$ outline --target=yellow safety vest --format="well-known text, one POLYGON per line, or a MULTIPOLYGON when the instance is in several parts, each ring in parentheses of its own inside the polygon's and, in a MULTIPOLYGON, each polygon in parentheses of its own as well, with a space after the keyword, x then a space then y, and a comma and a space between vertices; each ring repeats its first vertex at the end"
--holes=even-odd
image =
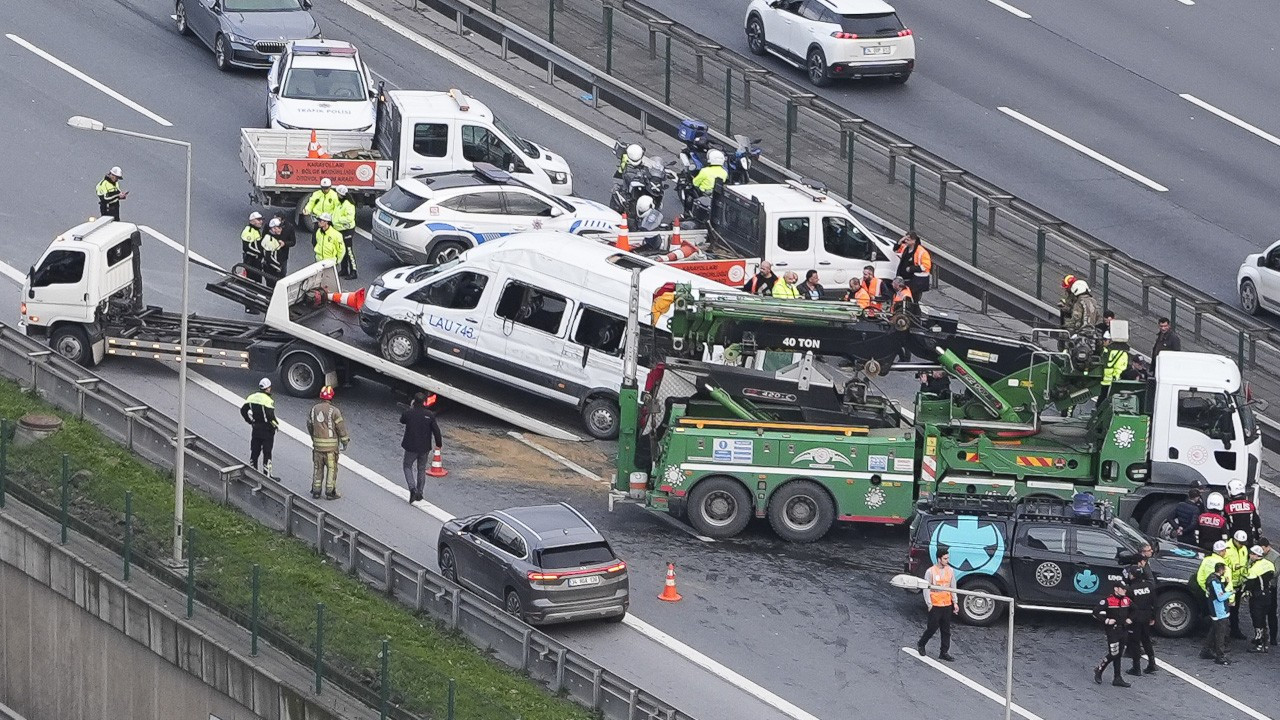
POLYGON ((1101 383, 1104 386, 1108 386, 1120 378, 1121 374, 1127 369, 1129 362, 1129 356, 1127 350, 1115 349, 1109 349, 1107 365, 1105 366, 1101 383))
POLYGON ((332 213, 333 221, 333 227, 343 233, 347 232, 355 228, 356 222, 356 205, 349 199, 339 200, 336 210, 332 213))
POLYGON ((336 212, 339 205, 339 199, 336 191, 329 189, 321 189, 313 192, 308 201, 303 214, 319 216, 326 213, 331 215, 336 212))
POLYGON ((800 293, 796 287, 787 283, 784 278, 779 278, 772 287, 772 295, 774 298, 789 299, 796 299, 800 297, 800 293))
POLYGON ((317 229, 315 235, 316 242, 315 249, 315 256, 317 261, 332 259, 335 263, 339 263, 345 255, 345 247, 341 234, 331 226, 325 230, 317 229))
POLYGON ((715 181, 718 179, 723 181, 728 179, 728 172, 723 166, 717 165, 709 165, 702 168, 695 177, 692 182, 695 187, 703 193, 710 193, 714 189, 715 181))

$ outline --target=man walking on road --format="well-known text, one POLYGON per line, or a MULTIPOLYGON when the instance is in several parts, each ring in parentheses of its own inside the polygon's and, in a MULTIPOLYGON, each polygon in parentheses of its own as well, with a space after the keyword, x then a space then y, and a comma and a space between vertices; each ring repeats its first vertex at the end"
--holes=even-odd
POLYGON ((274 401, 271 395, 271 381, 267 378, 262 378, 259 383, 259 390, 249 395, 240 409, 242 417, 251 427, 250 462, 255 470, 259 469, 259 457, 263 461, 262 469, 269 478, 276 479, 272 473, 272 457, 275 433, 278 427, 278 422, 275 414, 274 401))
POLYGON ((313 498, 319 498, 323 487, 326 498, 332 500, 339 498, 336 482, 338 466, 339 450, 345 450, 350 441, 341 412, 331 402, 334 396, 334 389, 330 386, 324 386, 320 393, 320 402, 313 406, 308 414, 307 427, 313 446, 313 475, 311 493, 313 498))
POLYGON ((402 413, 400 421, 405 427, 402 443, 403 454, 403 471, 410 494, 409 504, 423 500, 423 491, 432 449, 439 450, 442 446, 442 435, 434 415, 428 408, 431 401, 425 393, 416 394, 410 407, 402 413))
POLYGON ((1113 594, 1101 601, 1094 612, 1095 617, 1103 621, 1107 644, 1107 654, 1095 669, 1094 677, 1095 683, 1101 684, 1104 673, 1109 664, 1113 669, 1113 686, 1130 687, 1130 683, 1124 680, 1121 674, 1121 665, 1123 661, 1124 643, 1129 628, 1132 624, 1131 614, 1131 600, 1126 594, 1126 585, 1116 584, 1113 588, 1113 594))
POLYGON ((1181 341, 1176 331, 1172 329, 1169 319, 1161 316, 1158 321, 1158 333, 1151 354, 1153 377, 1158 359, 1158 355, 1164 350, 1181 351, 1181 341))
POLYGON ((1154 624, 1155 593, 1154 586, 1149 577, 1150 573, 1147 556, 1140 556, 1137 565, 1124 571, 1124 576, 1128 586, 1127 591, 1131 604, 1131 621, 1127 643, 1132 665, 1128 673, 1135 676, 1144 673, 1139 663, 1144 652, 1148 660, 1144 671, 1148 674, 1156 673, 1159 669, 1155 661, 1152 631, 1154 624))
POLYGON ((937 562, 926 571, 924 578, 929 585, 944 589, 925 588, 923 592, 928 612, 927 627, 917 643, 917 650, 920 656, 926 656, 926 646, 935 633, 940 630, 941 636, 939 658, 944 661, 954 661, 954 657, 949 654, 952 616, 959 613, 958 596, 948 589, 954 588, 954 573, 949 564, 949 548, 939 545, 937 562))
POLYGON ((121 167, 115 166, 110 169, 96 187, 96 192, 99 203, 99 216, 112 216, 116 221, 120 221, 120 201, 127 199, 128 192, 120 190, 119 184, 123 177, 121 167))

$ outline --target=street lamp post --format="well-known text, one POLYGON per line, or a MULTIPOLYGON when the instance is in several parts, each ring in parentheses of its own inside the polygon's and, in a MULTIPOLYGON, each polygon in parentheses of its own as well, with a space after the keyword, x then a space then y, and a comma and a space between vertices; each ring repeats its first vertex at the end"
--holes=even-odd
POLYGON ((1011 720, 1012 713, 1013 664, 1014 644, 1015 600, 1011 597, 930 584, 924 578, 908 574, 898 574, 891 579, 890 583, 895 587, 916 591, 933 590, 949 592, 964 596, 974 596, 994 601, 1007 603, 1009 607, 1007 633, 1006 683, 1004 704, 1005 708, 1005 720, 1011 720))
POLYGON ((175 498, 172 554, 174 562, 180 564, 183 560, 185 462, 186 448, 186 411, 188 326, 189 302, 189 268, 191 256, 191 197, 192 175, 192 147, 189 142, 153 135, 109 127, 100 121, 83 116, 73 116, 66 121, 69 126, 77 129, 112 133, 182 147, 186 149, 186 189, 184 243, 181 288, 181 305, 179 362, 178 413, 175 464, 175 498))

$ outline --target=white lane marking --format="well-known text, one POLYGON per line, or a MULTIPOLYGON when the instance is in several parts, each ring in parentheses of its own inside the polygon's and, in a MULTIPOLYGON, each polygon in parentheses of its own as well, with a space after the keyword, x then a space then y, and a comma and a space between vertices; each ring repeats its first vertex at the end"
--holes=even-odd
POLYGON ((123 104, 153 120, 162 126, 171 127, 171 123, 164 118, 91 77, 15 34, 6 34, 7 38, 35 54, 123 104))
POLYGON ((461 55, 417 33, 398 22, 356 0, 337 0, 354 10, 363 14, 408 40, 489 83, 604 145, 612 147, 615 142, 611 137, 576 119, 565 114, 563 110, 540 100, 524 90, 493 73, 469 61, 461 55))
POLYGON ((1275 145, 1280 146, 1280 138, 1265 131, 1194 96, 1184 93, 1178 96, 1205 110, 1275 145))
MULTIPOLYGON (((151 227, 147 226, 138 226, 150 235, 175 250, 180 254, 184 252, 184 245, 170 238, 151 227)), ((205 264, 220 269, 219 265, 193 250, 190 257, 205 264)))
POLYGON ((1259 484, 1262 489, 1280 498, 1280 487, 1274 484, 1264 480, 1259 480, 1259 484))
POLYGON ((992 4, 1011 13, 1020 18, 1025 19, 1031 19, 1031 15, 1001 0, 987 0, 992 4))
POLYGON ((507 435, 545 456, 559 463, 569 469, 587 478, 600 483, 610 482, 605 479, 554 451, 526 438, 523 434, 517 431, 508 431, 507 435))
POLYGON ((1140 183, 1158 192, 1167 192, 1168 188, 1136 172, 1041 123, 1008 107, 1001 106, 997 109, 1005 114, 1103 164, 1135 181, 1140 183))
POLYGON ((1242 712, 1257 720, 1271 720, 1270 717, 1238 701, 1226 694, 1214 688, 1185 672, 1171 665, 1163 659, 1157 659, 1158 666, 1166 670, 1175 676, 1242 712))
POLYGON ((1194 6, 1195 4, 1194 0, 1177 0, 1181 3, 1187 6, 1194 6))
MULTIPOLYGON (((902 647, 902 651, 911 657, 935 669, 962 684, 992 700, 1003 707, 1005 703, 1004 696, 991 690, 985 686, 973 680, 933 658, 920 656, 914 648, 902 647)), ((1039 716, 1030 712, 1017 703, 1012 703, 1012 710, 1028 720, 1044 720, 1039 716)))

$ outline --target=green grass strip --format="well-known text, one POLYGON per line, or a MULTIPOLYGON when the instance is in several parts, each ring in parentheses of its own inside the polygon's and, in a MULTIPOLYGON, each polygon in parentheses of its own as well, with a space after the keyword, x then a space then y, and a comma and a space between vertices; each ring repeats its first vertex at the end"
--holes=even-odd
MULTIPOLYGON (((186 493, 186 522, 196 530, 197 586, 218 601, 248 616, 251 604, 250 574, 253 563, 261 565, 260 622, 306 648, 314 646, 316 603, 326 604, 325 658, 328 665, 377 688, 380 644, 384 637, 390 638, 390 682, 393 700, 404 709, 431 717, 446 718, 448 679, 457 679, 457 718, 469 720, 588 720, 595 716, 567 699, 554 697, 546 689, 484 654, 460 636, 367 588, 300 541, 278 534, 231 508, 224 507, 198 492, 186 493)), ((69 455, 72 474, 86 469, 92 476, 74 481, 71 496, 72 515, 123 541, 124 492, 133 492, 134 554, 160 559, 170 555, 173 499, 172 477, 156 470, 98 432, 96 428, 59 411, 10 382, 0 380, 0 415, 13 423, 25 413, 57 414, 65 423, 61 432, 26 448, 10 448, 8 480, 38 493, 56 507, 59 500, 60 455, 69 455)), ((249 637, 246 631, 243 654, 249 653, 249 637)))

